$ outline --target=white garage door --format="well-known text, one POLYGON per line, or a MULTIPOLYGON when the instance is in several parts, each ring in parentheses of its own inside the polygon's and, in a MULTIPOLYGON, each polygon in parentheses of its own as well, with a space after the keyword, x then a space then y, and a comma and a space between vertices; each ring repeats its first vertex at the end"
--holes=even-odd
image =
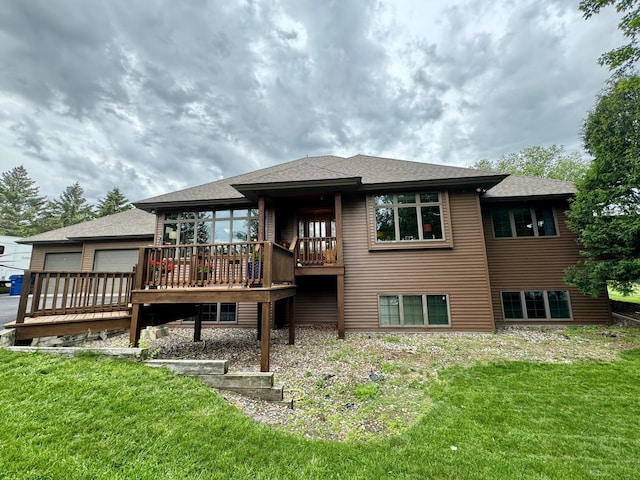
POLYGON ((139 249, 120 249, 118 250, 96 250, 94 257, 94 265, 93 270, 99 272, 129 272, 133 270, 133 266, 137 264, 139 249))
POLYGON ((65 253, 48 253, 45 255, 44 270, 51 271, 79 271, 81 268, 81 252, 69 252, 65 253))

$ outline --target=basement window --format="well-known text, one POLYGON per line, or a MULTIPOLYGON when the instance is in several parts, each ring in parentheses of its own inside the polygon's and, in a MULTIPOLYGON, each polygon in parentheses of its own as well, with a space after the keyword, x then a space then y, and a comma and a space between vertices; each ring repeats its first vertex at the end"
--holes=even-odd
POLYGON ((379 295, 378 299, 379 317, 379 325, 382 327, 414 327, 437 326, 450 326, 450 320, 448 295, 444 294, 400 294, 396 295, 379 295))
POLYGON ((505 320, 570 320, 572 319, 569 295, 568 291, 560 290, 555 290, 541 291, 505 291, 501 293, 503 310, 505 320))
MULTIPOLYGON (((202 311, 202 321, 208 323, 228 324, 237 323, 237 303, 232 303, 218 302, 220 303, 205 304, 201 305, 202 311)), ((195 317, 184 318, 184 323, 191 323, 195 321, 195 317)))

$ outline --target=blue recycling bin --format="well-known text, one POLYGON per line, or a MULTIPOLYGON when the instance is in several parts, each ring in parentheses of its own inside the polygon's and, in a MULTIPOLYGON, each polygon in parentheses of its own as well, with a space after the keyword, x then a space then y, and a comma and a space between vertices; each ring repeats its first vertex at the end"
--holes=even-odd
POLYGON ((13 275, 9 277, 10 283, 9 295, 12 296, 20 295, 21 293, 22 286, 23 280, 23 275, 13 275))

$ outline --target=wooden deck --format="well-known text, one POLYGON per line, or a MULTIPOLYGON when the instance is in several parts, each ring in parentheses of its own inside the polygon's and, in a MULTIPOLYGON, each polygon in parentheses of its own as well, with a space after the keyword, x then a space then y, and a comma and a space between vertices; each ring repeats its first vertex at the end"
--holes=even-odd
POLYGON ((13 322, 5 324, 5 328, 16 328, 16 340, 22 340, 41 337, 59 335, 67 335, 108 330, 129 329, 131 324, 131 316, 129 311, 112 311, 108 312, 101 312, 49 315, 25 318, 23 322, 13 322))
MULTIPOLYGON (((149 325, 166 323, 183 317, 186 310, 200 311, 198 305, 225 302, 258 304, 256 326, 261 344, 261 371, 269 372, 270 332, 275 301, 287 300, 289 307, 289 344, 295 342, 295 317, 296 273, 302 275, 325 274, 338 276, 339 292, 343 291, 344 268, 340 263, 327 265, 327 256, 322 252, 329 248, 341 252, 340 244, 336 245, 335 239, 329 237, 318 240, 304 240, 301 254, 307 265, 302 269, 296 268, 298 251, 296 242, 293 249, 287 249, 272 242, 262 241, 227 244, 162 246, 141 248, 135 273, 26 271, 24 279, 17 319, 6 327, 16 328, 16 340, 23 340, 45 336, 64 335, 115 329, 129 329, 131 346, 137 346, 142 328, 149 325)), ((201 325, 201 319, 198 315, 193 335, 196 341, 201 325)), ((339 321, 339 335, 344 336, 344 323, 339 321)), ((339 293, 339 303, 344 302, 339 293)))

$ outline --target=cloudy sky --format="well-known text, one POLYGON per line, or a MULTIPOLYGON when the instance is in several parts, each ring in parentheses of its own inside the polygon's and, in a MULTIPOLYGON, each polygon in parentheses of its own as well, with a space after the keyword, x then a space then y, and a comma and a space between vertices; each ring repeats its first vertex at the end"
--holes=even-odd
POLYGON ((483 158, 493 159, 529 146, 561 144, 570 149, 580 149, 580 125, 609 74, 596 61, 602 52, 622 44, 615 12, 609 10, 587 21, 577 11, 578 0, 227 0, 221 1, 128 0, 2 0, 0 10, 0 171, 23 164, 46 196, 56 197, 69 185, 78 180, 92 203, 116 185, 133 201, 306 156, 329 154, 349 156, 359 153, 426 162, 465 166, 483 158))

